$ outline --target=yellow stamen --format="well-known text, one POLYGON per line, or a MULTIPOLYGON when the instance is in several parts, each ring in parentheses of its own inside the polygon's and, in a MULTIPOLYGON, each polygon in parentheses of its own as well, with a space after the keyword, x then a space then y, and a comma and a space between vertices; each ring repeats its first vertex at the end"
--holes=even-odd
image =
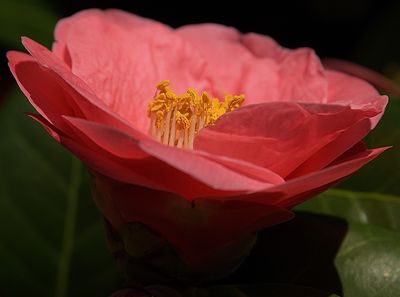
POLYGON ((151 136, 164 144, 181 148, 193 149, 195 135, 203 128, 213 124, 224 114, 240 107, 244 100, 244 95, 226 95, 224 101, 211 97, 207 92, 202 92, 201 95, 193 88, 188 88, 186 93, 179 95, 175 94, 170 87, 169 80, 165 80, 156 85, 157 91, 148 106, 148 116, 151 118, 150 131, 151 136))

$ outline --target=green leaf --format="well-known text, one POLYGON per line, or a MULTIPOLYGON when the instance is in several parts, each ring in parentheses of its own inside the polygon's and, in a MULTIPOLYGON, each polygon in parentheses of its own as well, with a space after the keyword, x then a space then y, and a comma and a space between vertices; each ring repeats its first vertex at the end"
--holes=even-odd
POLYGON ((116 287, 117 277, 113 260, 107 250, 103 232, 102 219, 91 200, 87 175, 79 162, 74 159, 44 132, 42 128, 21 112, 30 110, 29 105, 19 92, 14 91, 0 107, 0 131, 2 138, 0 145, 0 262, 1 296, 55 296, 59 297, 70 296, 106 296, 116 287))
POLYGON ((396 232, 372 225, 368 225, 357 223, 350 224, 349 232, 340 250, 335 259, 335 263, 342 280, 344 297, 356 297, 360 296, 367 297, 393 297, 400 296, 400 234, 396 232))
POLYGON ((348 231, 344 241, 335 259, 335 264, 340 276, 343 288, 344 297, 355 297, 359 296, 372 297, 379 297, 400 296, 400 232, 400 197, 374 193, 356 192, 336 189, 332 189, 296 208, 299 210, 328 215, 342 218, 350 222, 348 231))
POLYGON ((346 220, 366 224, 373 224, 395 230, 400 231, 400 197, 396 196, 377 193, 360 192, 337 189, 331 189, 298 206, 296 209, 316 213, 329 215, 342 218, 346 220))

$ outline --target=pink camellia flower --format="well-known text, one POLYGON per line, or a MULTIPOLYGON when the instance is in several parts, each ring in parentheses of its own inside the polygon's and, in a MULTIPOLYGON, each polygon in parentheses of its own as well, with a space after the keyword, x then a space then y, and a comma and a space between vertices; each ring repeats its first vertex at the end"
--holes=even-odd
POLYGON ((83 161, 92 173, 95 200, 105 217, 117 231, 129 222, 140 222, 170 242, 187 263, 198 263, 224 246, 263 228, 292 218, 291 208, 333 185, 379 155, 385 148, 367 150, 361 140, 374 128, 383 114, 387 99, 366 82, 339 72, 325 70, 314 52, 307 48, 291 50, 282 47, 269 37, 252 33, 240 34, 236 29, 214 24, 189 25, 174 29, 155 21, 117 10, 86 10, 60 21, 55 29, 55 41, 51 51, 26 37, 21 40, 31 55, 14 51, 8 53, 9 65, 20 87, 38 113, 30 116, 43 126, 50 135, 83 161))

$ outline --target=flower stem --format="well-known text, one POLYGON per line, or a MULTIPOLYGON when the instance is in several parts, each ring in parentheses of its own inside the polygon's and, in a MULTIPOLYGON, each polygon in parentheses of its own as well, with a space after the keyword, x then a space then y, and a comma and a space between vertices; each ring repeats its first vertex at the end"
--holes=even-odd
POLYGON ((69 276, 71 257, 73 249, 75 233, 75 228, 77 213, 77 206, 82 173, 81 170, 81 164, 79 160, 73 157, 71 164, 71 169, 66 205, 66 211, 64 223, 63 235, 56 282, 55 293, 55 297, 66 297, 67 295, 69 276))

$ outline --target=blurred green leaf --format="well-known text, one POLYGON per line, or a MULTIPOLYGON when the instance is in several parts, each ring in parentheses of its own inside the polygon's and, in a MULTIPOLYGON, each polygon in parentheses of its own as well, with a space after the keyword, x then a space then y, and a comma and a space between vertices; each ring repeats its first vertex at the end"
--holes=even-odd
POLYGON ((349 228, 349 232, 336 257, 335 263, 342 281, 344 297, 356 297, 360 296, 367 297, 393 297, 400 296, 400 233, 373 225, 369 225, 357 223, 352 223, 349 228))
POLYGON ((343 218, 350 222, 347 235, 336 256, 335 262, 343 287, 344 297, 355 297, 359 296, 370 297, 379 297, 400 296, 400 232, 400 197, 374 193, 356 192, 336 189, 332 189, 296 208, 300 210, 343 218))
POLYGON ((32 110, 19 91, 14 90, 0 107, 0 131, 2 138, 0 145, 0 232, 1 236, 0 249, 0 296, 44 296, 106 296, 116 287, 117 279, 114 261, 107 250, 103 234, 102 219, 91 200, 87 176, 79 162, 74 159, 44 132, 42 128, 21 112, 32 110))
POLYGON ((359 192, 337 189, 331 189, 302 204, 296 208, 298 210, 307 211, 315 213, 324 214, 342 218, 351 222, 357 222, 365 224, 372 224, 381 226, 390 229, 400 231, 400 197, 376 193, 359 192))
POLYGON ((22 49, 20 38, 22 36, 27 36, 47 46, 50 46, 54 27, 58 19, 58 17, 49 6, 50 2, 48 1, 32 0, 2 0, 0 4, 0 26, 3 30, 0 30, 0 43, 5 45, 9 48, 18 49, 22 49))

